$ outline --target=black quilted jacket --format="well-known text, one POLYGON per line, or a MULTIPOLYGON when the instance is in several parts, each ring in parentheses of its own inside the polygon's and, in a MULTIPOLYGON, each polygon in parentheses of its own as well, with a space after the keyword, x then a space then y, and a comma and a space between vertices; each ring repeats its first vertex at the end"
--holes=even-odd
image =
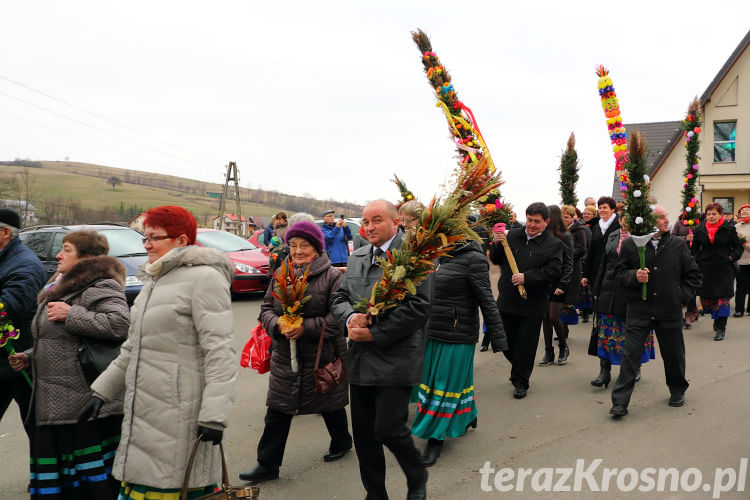
POLYGON ((433 276, 434 284, 431 310, 426 331, 427 338, 449 343, 471 344, 477 342, 480 328, 479 313, 480 308, 495 352, 507 350, 507 339, 496 303, 492 295, 489 277, 489 264, 478 242, 472 242, 453 251, 450 257, 441 258, 437 269, 433 276))

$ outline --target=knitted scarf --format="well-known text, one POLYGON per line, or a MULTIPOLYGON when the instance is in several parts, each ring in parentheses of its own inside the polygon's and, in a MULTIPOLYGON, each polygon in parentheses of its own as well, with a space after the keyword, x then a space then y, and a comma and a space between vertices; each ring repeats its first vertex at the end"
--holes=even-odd
POLYGON ((711 244, 715 243, 714 242, 715 235, 719 227, 725 222, 725 218, 722 216, 717 222, 716 224, 711 224, 706 220, 705 224, 711 244))

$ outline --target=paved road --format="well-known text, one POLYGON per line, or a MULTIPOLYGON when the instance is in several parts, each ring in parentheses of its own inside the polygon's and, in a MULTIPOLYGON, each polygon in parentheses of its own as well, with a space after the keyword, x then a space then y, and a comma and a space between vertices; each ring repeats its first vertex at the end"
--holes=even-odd
MULTIPOLYGON (((598 360, 586 355, 589 325, 574 326, 571 331, 571 358, 566 366, 535 367, 528 398, 514 401, 508 380, 509 365, 502 355, 476 352, 476 374, 479 426, 460 439, 448 440, 438 463, 430 469, 429 497, 442 499, 531 498, 556 499, 562 497, 614 499, 619 498, 712 498, 701 486, 713 479, 716 467, 740 469, 741 458, 750 457, 750 399, 748 389, 750 362, 750 318, 730 319, 725 342, 713 342, 709 317, 704 317, 690 330, 686 331, 688 377, 691 384, 684 408, 669 408, 661 359, 646 364, 630 406, 630 415, 617 422, 609 418, 609 391, 592 387, 588 383, 598 372, 598 360), (617 489, 617 478, 626 489, 633 473, 644 474, 645 480, 634 484, 648 489, 649 468, 677 467, 688 490, 695 478, 695 468, 704 474, 696 493, 680 491, 658 493, 637 490, 625 494, 617 489), (594 474, 595 484, 582 481, 583 490, 577 493, 535 492, 533 486, 543 486, 548 471, 551 490, 565 472, 562 468, 574 468, 578 459, 584 460, 583 469, 590 467, 595 459, 603 459, 594 474), (505 470, 497 477, 488 468, 531 468, 532 475, 522 481, 524 490, 502 493, 495 489, 518 483, 518 475, 508 481, 505 470), (592 488, 603 488, 603 468, 627 469, 611 480, 608 492, 592 492, 592 488), (553 472, 542 468, 561 468, 553 472)), ((321 461, 329 440, 320 416, 301 416, 294 419, 280 480, 262 485, 261 499, 363 499, 356 458, 353 452, 340 461, 328 464, 321 461)), ((236 404, 226 438, 232 479, 255 462, 255 450, 262 428, 267 377, 245 369, 240 374, 236 404)), ((0 423, 0 500, 26 499, 28 449, 15 405, 0 423)), ((241 350, 258 313, 260 298, 237 300, 233 305, 236 323, 236 347, 241 350)), ((406 489, 403 475, 388 452, 388 486, 393 498, 404 498, 406 489)), ((723 493, 720 498, 749 498, 750 492, 739 492, 723 493)), ((726 485, 731 479, 731 471, 720 473, 726 485)), ((561 486, 575 487, 573 476, 561 486)))

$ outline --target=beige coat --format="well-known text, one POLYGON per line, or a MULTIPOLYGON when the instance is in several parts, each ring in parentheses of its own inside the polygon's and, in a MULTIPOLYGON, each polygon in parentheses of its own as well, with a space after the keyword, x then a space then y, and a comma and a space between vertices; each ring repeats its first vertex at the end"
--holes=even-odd
MULTIPOLYGON (((735 227, 737 232, 740 237, 744 237, 746 241, 750 242, 750 223, 744 223, 740 221, 735 227)), ((739 265, 750 265, 750 249, 749 249, 743 245, 744 251, 738 262, 739 265)))
MULTIPOLYGON (((227 427, 232 407, 238 366, 233 344, 233 317, 231 307, 230 285, 233 272, 232 264, 223 253, 209 248, 190 246, 173 250, 139 273, 144 285, 131 310, 131 323, 128 340, 122 345, 121 354, 93 384, 92 389, 108 401, 124 393, 124 418, 121 438, 113 468, 113 476, 122 481, 159 488, 180 488, 190 451, 196 437, 198 424, 219 429, 227 427)), ((190 487, 206 486, 220 482, 220 447, 202 442, 196 457, 190 487)))

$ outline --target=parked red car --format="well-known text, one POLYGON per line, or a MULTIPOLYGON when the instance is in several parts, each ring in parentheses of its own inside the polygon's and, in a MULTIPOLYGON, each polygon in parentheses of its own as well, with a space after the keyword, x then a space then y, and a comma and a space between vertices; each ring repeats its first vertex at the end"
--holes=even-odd
POLYGON ((263 228, 258 230, 254 231, 252 235, 248 239, 249 242, 255 246, 261 249, 262 252, 268 257, 270 253, 267 248, 267 242, 264 241, 264 232, 263 228))
POLYGON ((269 266, 268 258, 259 248, 240 237, 228 232, 211 229, 198 229, 197 236, 197 244, 225 252, 234 265, 234 275, 231 286, 231 292, 237 293, 266 292, 270 279, 268 274, 269 266))

